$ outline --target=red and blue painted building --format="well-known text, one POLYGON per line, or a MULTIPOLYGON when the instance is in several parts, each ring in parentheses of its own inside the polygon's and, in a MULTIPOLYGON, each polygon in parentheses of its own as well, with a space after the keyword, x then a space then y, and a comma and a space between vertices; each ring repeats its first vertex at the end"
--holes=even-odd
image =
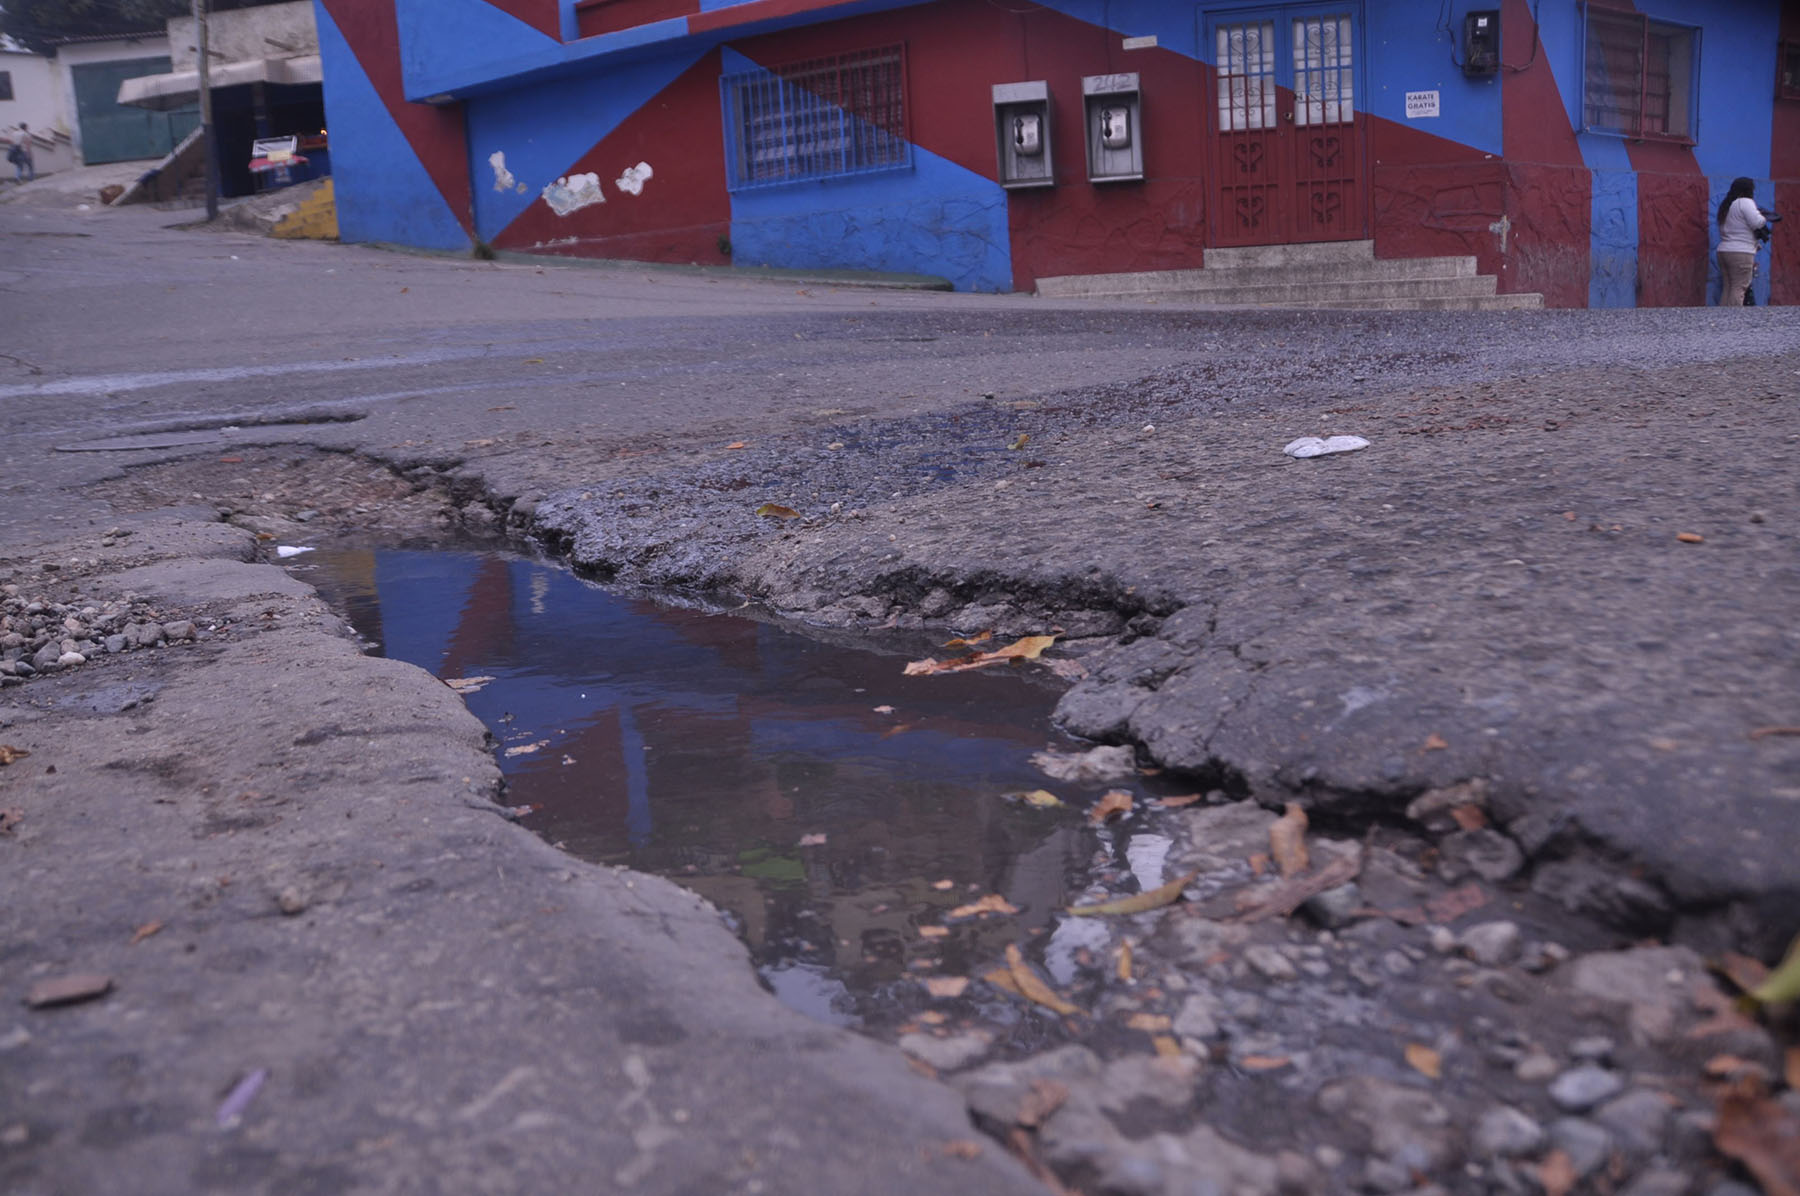
POLYGON ((1473 254, 1504 292, 1538 292, 1556 306, 1691 306, 1716 300, 1713 210, 1734 176, 1755 178, 1759 204, 1795 213, 1762 261, 1759 302, 1800 300, 1800 0, 1332 0, 1281 5, 1195 0, 316 0, 342 237, 442 249, 471 246, 629 260, 885 270, 940 275, 966 291, 1030 290, 1041 276, 1203 267, 1211 247, 1369 239, 1378 258, 1473 254))

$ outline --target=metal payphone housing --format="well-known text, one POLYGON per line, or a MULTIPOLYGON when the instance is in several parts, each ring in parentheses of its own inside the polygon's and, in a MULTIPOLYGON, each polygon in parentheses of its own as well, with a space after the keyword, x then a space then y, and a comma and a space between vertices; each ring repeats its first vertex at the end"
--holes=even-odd
POLYGON ((1140 89, 1138 72, 1083 77, 1082 82, 1086 122, 1088 177, 1093 182, 1142 180, 1144 171, 1140 89))
POLYGON ((994 107, 999 181, 1004 188, 1013 189, 1052 186, 1055 182, 1051 140, 1050 97, 1046 81, 994 84, 992 90, 994 107))

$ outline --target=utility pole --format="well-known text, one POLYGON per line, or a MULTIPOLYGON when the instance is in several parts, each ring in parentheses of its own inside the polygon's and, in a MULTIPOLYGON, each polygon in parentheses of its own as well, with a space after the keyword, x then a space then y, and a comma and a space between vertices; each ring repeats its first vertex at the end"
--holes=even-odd
POLYGON ((205 190, 207 220, 217 220, 219 208, 219 163, 213 128, 212 98, 210 88, 210 57, 207 12, 207 0, 193 0, 193 13, 196 26, 196 42, 201 134, 205 158, 205 190))

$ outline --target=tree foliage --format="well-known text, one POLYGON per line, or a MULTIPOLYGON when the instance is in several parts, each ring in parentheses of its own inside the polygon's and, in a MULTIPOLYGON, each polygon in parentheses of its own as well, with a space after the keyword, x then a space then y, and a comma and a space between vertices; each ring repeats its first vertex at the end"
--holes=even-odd
MULTIPOLYGON (((48 51, 57 39, 86 35, 162 31, 168 18, 192 13, 192 0, 4 0, 0 15, 0 30, 36 52, 48 51)), ((208 0, 209 11, 259 6, 281 0, 208 0)))

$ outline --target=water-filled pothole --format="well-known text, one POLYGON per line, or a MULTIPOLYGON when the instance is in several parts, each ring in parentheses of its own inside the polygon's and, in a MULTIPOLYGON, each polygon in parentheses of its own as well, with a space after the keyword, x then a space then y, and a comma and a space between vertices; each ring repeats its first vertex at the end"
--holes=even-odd
MULTIPOLYGON (((1106 786, 1056 786, 1073 808, 1041 811, 1002 795, 1046 784, 1029 758, 1055 739, 1048 720, 1057 693, 1015 671, 903 677, 904 654, 835 645, 755 619, 619 596, 549 563, 494 551, 325 550, 307 558, 307 576, 380 652, 450 679, 489 678, 465 698, 498 738, 510 803, 533 808, 523 823, 580 857, 667 876, 707 897, 734 920, 765 979, 784 1001, 824 1019, 876 1028, 897 1022, 918 1005, 920 978, 966 974, 997 959, 1006 944, 1042 931, 1087 879, 1096 844, 1077 813, 1106 786), (952 909, 996 893, 1020 911, 1012 917, 950 917, 952 909)), ((1053 972, 1082 944, 1072 941, 1045 951, 1053 972)))

